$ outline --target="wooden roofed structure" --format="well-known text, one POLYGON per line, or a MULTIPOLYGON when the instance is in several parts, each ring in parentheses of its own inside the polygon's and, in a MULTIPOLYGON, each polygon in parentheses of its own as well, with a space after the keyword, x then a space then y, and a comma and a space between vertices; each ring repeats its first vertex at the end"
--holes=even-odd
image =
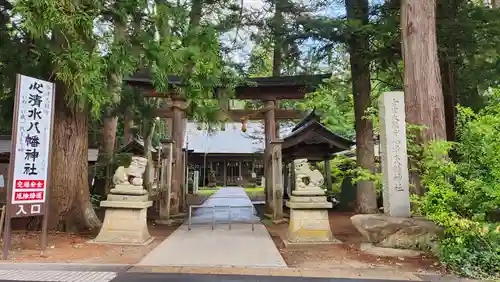
POLYGON ((354 142, 334 133, 328 129, 321 123, 320 118, 316 113, 314 109, 293 128, 291 133, 284 140, 282 147, 283 160, 288 161, 301 158, 305 158, 311 161, 322 161, 326 159, 331 159, 334 154, 348 149, 355 144, 354 142))
POLYGON ((324 161, 325 165, 325 177, 328 191, 332 191, 332 187, 330 161, 336 153, 347 150, 356 144, 353 141, 336 134, 327 128, 321 123, 319 115, 313 110, 293 128, 291 133, 283 139, 282 148, 282 156, 284 165, 285 183, 285 187, 288 195, 291 195, 291 192, 295 186, 294 167, 294 159, 306 159, 313 162, 324 161))

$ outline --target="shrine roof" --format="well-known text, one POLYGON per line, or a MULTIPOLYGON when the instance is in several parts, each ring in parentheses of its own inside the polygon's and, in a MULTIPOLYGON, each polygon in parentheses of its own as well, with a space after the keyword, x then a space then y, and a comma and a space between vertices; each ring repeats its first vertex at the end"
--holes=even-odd
MULTIPOLYGON (((143 140, 137 139, 132 139, 128 144, 119 149, 119 151, 123 153, 128 152, 137 154, 144 155, 144 149, 145 145, 143 140)), ((155 153, 157 150, 154 148, 150 148, 151 153, 155 153)))
POLYGON ((334 154, 351 148, 356 143, 351 140, 345 138, 333 132, 327 128, 320 122, 318 117, 313 110, 309 115, 294 128, 290 135, 284 138, 283 144, 282 146, 284 158, 292 159, 299 158, 321 159, 330 157, 334 154))
POLYGON ((316 121, 320 122, 320 117, 317 113, 316 115, 316 109, 313 109, 311 112, 298 123, 293 127, 292 131, 295 131, 301 127, 307 124, 311 121, 316 121))
MULTIPOLYGON (((254 96, 262 95, 271 96, 276 96, 276 98, 287 99, 300 99, 308 92, 313 91, 325 79, 331 77, 331 74, 318 74, 316 75, 276 76, 272 77, 259 77, 245 78, 236 88, 235 98, 246 99, 250 99, 254 96)), ((154 90, 153 80, 151 74, 148 70, 142 70, 123 80, 133 87, 144 88, 150 90, 154 90)), ((182 80, 180 76, 170 75, 167 78, 169 85, 178 87, 182 86, 182 80)))

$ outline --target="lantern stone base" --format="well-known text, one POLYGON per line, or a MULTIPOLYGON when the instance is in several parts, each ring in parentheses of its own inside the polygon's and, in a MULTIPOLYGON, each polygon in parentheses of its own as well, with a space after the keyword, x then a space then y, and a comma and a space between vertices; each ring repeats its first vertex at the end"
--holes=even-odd
POLYGON ((106 207, 104 222, 98 235, 92 243, 107 244, 142 245, 148 245, 154 238, 149 233, 147 225, 147 208, 152 206, 152 201, 144 201, 144 196, 118 195, 109 195, 107 201, 101 201, 101 207, 106 207))
POLYGON ((327 201, 323 190, 318 189, 315 191, 308 191, 305 193, 301 193, 301 191, 296 191, 292 192, 293 196, 291 196, 290 201, 287 201, 286 206, 290 208, 290 221, 286 245, 324 244, 341 243, 333 237, 330 226, 328 214, 328 209, 332 207, 332 203, 327 201))

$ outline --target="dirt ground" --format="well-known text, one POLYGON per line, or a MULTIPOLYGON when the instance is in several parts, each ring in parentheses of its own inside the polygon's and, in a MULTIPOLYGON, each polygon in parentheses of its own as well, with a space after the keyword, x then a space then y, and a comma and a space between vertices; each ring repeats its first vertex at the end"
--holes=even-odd
MULTIPOLYGON (((425 256, 414 258, 398 258, 380 257, 369 255, 359 251, 359 245, 364 239, 351 223, 350 218, 353 214, 349 213, 330 212, 330 223, 333 235, 344 243, 331 245, 321 245, 310 247, 294 247, 286 248, 283 243, 288 227, 286 223, 277 225, 266 224, 267 228, 285 261, 289 267, 313 269, 349 268, 375 268, 428 273, 444 273, 434 258, 425 256)), ((136 264, 150 251, 175 230, 177 226, 169 227, 149 224, 150 234, 156 238, 152 243, 146 246, 136 246, 102 245, 89 243, 91 235, 86 236, 64 233, 50 233, 48 239, 48 247, 43 255, 40 251, 40 233, 34 232, 14 231, 12 239, 12 243, 9 255, 9 262, 57 262, 119 264, 136 264)))
POLYGON ((79 263, 125 264, 133 264, 137 263, 150 251, 175 230, 177 226, 173 227, 154 225, 150 224, 149 227, 150 234, 155 237, 155 240, 147 246, 131 246, 109 245, 93 244, 89 242, 91 235, 79 235, 64 233, 50 233, 48 239, 48 245, 46 251, 42 255, 40 249, 40 233, 36 232, 14 231, 12 238, 12 242, 9 254, 9 262, 36 262, 40 263, 49 262, 57 262, 62 263, 66 262, 79 263))
POLYGON ((318 269, 341 268, 380 268, 405 271, 432 273, 441 273, 442 270, 434 258, 427 256, 423 256, 416 258, 404 258, 378 257, 364 253, 359 250, 360 243, 364 241, 363 237, 355 228, 351 223, 350 217, 355 214, 349 213, 341 213, 331 211, 329 216, 330 224, 334 237, 343 242, 342 244, 323 245, 319 245, 311 247, 285 247, 283 240, 286 236, 288 224, 282 224, 276 225, 270 224, 266 224, 269 232, 283 257, 289 267, 300 268, 318 269))

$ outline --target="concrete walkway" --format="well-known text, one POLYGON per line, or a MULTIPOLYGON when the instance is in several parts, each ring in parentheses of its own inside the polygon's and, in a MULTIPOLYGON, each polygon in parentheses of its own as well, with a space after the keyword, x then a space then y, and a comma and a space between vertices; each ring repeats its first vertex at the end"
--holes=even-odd
MULTIPOLYGON (((228 214, 226 209, 216 209, 216 227, 212 230, 211 224, 204 221, 213 212, 208 208, 198 210, 193 218, 193 223, 199 223, 193 225, 190 231, 186 223, 181 226, 158 246, 141 260, 138 265, 147 266, 187 266, 210 267, 254 267, 283 268, 287 267, 264 225, 258 221, 256 222, 254 232, 250 223, 240 223, 234 222, 230 231, 227 222, 228 214)), ((241 206, 242 202, 251 203, 243 188, 220 188, 218 192, 210 197, 204 206, 217 205, 228 205, 241 206)), ((254 219, 254 209, 240 209, 232 209, 236 221, 243 219, 254 219)))

